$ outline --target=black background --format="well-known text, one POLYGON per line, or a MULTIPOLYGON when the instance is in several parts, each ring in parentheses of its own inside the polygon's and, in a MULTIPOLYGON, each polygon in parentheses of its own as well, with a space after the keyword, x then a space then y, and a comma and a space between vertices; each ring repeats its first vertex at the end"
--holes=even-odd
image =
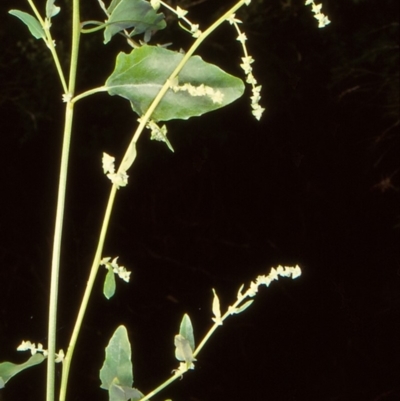
MULTIPOLYGON (((261 290, 250 310, 228 319, 199 355, 195 370, 153 399, 178 401, 247 400, 390 401, 400 399, 400 346, 399 161, 398 0, 323 1, 323 10, 333 22, 321 31, 309 8, 299 1, 254 1, 241 14, 251 56, 255 57, 254 73, 263 88, 261 104, 267 109, 259 124, 250 114, 248 95, 224 109, 199 118, 168 123, 170 141, 176 150, 173 155, 164 144, 141 138, 127 188, 119 190, 104 254, 116 257, 133 273, 130 284, 117 282, 117 295, 108 302, 102 297, 100 276, 91 300, 72 368, 68 400, 107 400, 107 393, 99 388, 98 374, 107 342, 119 323, 127 326, 132 344, 135 384, 143 393, 152 390, 175 369, 173 340, 184 312, 192 318, 197 344, 211 325, 212 287, 217 290, 224 308, 234 301, 238 288, 276 265, 301 265, 304 274, 296 280, 283 279, 261 290)), ((1 3, 0 114, 0 147, 2 170, 0 230, 0 361, 21 362, 27 358, 14 350, 23 339, 46 344, 46 316, 54 214, 63 117, 60 86, 44 45, 29 38, 27 29, 5 12, 12 7, 29 11, 24 1, 1 3)), ((101 155, 103 151, 121 158, 137 120, 127 101, 102 94, 78 102, 71 152, 61 276, 58 345, 66 350, 74 318, 83 293, 110 186, 101 169, 101 155)), ((102 84, 113 68, 116 52, 130 50, 120 37, 103 47, 101 34, 82 37, 79 92, 102 84)), ((240 47, 230 26, 221 27, 200 50, 203 58, 240 77, 240 47)), ((0 393, 0 401, 44 400, 45 365, 29 369, 11 380, 0 393)), ((209 0, 190 8, 190 18, 205 27, 234 2, 209 0)), ((53 31, 62 60, 68 60, 68 1, 58 1, 64 12, 53 20, 53 31)), ((162 43, 174 41, 173 49, 188 48, 191 37, 180 34, 171 19, 172 27, 153 38, 162 43)), ((95 0, 82 4, 82 19, 102 18, 95 0)))

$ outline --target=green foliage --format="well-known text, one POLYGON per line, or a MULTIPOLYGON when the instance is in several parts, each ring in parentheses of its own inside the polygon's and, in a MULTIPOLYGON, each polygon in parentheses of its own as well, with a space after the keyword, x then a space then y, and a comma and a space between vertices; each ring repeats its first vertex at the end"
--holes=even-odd
POLYGON ((103 291, 104 296, 108 299, 109 299, 114 295, 116 287, 115 276, 112 267, 107 267, 108 271, 104 282, 103 291))
POLYGON ((104 43, 107 44, 113 36, 121 31, 134 27, 134 28, 129 35, 130 37, 144 33, 144 41, 147 42, 151 39, 151 36, 154 32, 165 28, 166 24, 163 13, 157 14, 149 2, 142 0, 113 0, 110 6, 107 10, 109 17, 107 21, 106 20, 107 25, 104 32, 104 43))
POLYGON ((181 322, 180 327, 179 334, 175 336, 174 344, 176 348, 175 351, 175 356, 177 360, 186 362, 188 367, 192 365, 192 362, 196 360, 193 355, 195 348, 193 329, 191 321, 188 315, 185 313, 181 322))
MULTIPOLYGON (((179 74, 178 82, 169 89, 152 115, 152 119, 156 121, 164 121, 174 119, 187 119, 194 116, 199 116, 205 113, 225 106, 239 98, 244 93, 244 84, 240 79, 226 73, 216 66, 205 62, 198 56, 192 56, 179 74)), ((115 70, 108 79, 105 86, 110 95, 118 95, 131 101, 132 109, 140 116, 144 114, 171 74, 182 60, 184 54, 158 47, 145 45, 138 49, 134 49, 130 54, 120 53, 117 58, 115 70)))
POLYGON ((190 318, 188 314, 185 314, 182 319, 180 326, 179 334, 183 337, 188 340, 189 344, 193 351, 195 348, 195 344, 194 340, 193 327, 190 318))
POLYGON ((134 401, 139 399, 144 395, 136 389, 132 388, 133 381, 133 377, 131 357, 131 348, 127 333, 125 326, 120 325, 115 331, 106 348, 105 352, 106 354, 104 363, 100 371, 101 387, 109 391, 109 401, 126 401, 130 399, 134 401))
POLYGON ((11 10, 10 9, 9 14, 13 15, 20 19, 28 28, 32 35, 37 39, 43 39, 45 38, 45 34, 44 30, 39 22, 36 18, 29 14, 25 12, 18 10, 11 10))
POLYGON ((42 354, 36 353, 30 357, 27 361, 21 364, 15 364, 10 362, 6 362, 0 363, 0 389, 3 388, 10 378, 11 378, 22 371, 30 367, 40 364, 46 358, 42 354))

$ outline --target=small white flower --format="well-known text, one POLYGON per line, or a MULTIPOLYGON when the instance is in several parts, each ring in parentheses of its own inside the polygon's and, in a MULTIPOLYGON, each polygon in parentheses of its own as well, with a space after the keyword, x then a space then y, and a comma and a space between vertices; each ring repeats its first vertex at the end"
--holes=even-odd
POLYGON ((126 270, 125 267, 121 266, 120 268, 119 266, 116 272, 119 277, 126 282, 129 282, 130 280, 130 276, 131 272, 126 270))
POLYGON ((322 8, 322 4, 315 5, 317 4, 313 3, 312 6, 312 10, 314 14, 320 14, 320 12, 322 8))
POLYGON ((121 188, 119 187, 124 187, 127 185, 129 176, 124 172, 119 172, 121 173, 113 173, 107 174, 107 176, 111 181, 113 184, 117 186, 117 189, 121 188))
POLYGON ((29 341, 22 341, 22 342, 17 348, 18 351, 23 351, 30 350, 36 346, 29 341))
POLYGON ((330 21, 327 16, 326 16, 322 14, 318 16, 318 19, 316 15, 316 19, 317 18, 319 23, 318 26, 320 28, 322 28, 330 24, 330 21))
POLYGON ((251 74, 252 69, 251 65, 254 61, 254 60, 252 56, 244 56, 246 57, 242 57, 242 64, 240 64, 240 66, 244 71, 247 76, 250 72, 251 74))
POLYGON ((153 9, 157 11, 159 9, 160 5, 160 0, 150 0, 150 3, 153 8, 153 9))
POLYGON ((257 84, 257 82, 253 74, 251 73, 250 73, 247 75, 246 82, 250 84, 255 85, 257 84))
POLYGON ((118 275, 121 279, 127 282, 129 282, 131 272, 126 270, 127 269, 123 266, 119 266, 117 261, 119 257, 117 256, 110 262, 111 258, 109 257, 105 257, 100 261, 100 265, 102 265, 106 267, 107 268, 112 268, 113 272, 118 275))
POLYGON ((63 362, 65 355, 63 350, 61 348, 60 350, 56 355, 55 361, 56 363, 63 362))
POLYGON ((250 288, 248 289, 247 294, 248 296, 253 297, 257 294, 258 290, 258 286, 256 282, 251 282, 250 284, 250 288))
POLYGON ((235 14, 231 14, 227 19, 227 20, 231 25, 237 23, 235 24, 239 23, 242 23, 242 21, 236 18, 235 19, 235 14))
POLYGON ((211 95, 211 99, 213 102, 214 103, 221 104, 223 100, 224 96, 224 95, 221 91, 217 90, 211 95))
POLYGON ((243 44, 246 42, 247 38, 246 34, 243 32, 241 32, 238 36, 236 40, 237 40, 243 44))
POLYGON ((188 12, 188 11, 182 9, 178 6, 177 5, 176 14, 178 18, 179 19, 184 17, 188 12))
POLYGON ((199 29, 199 25, 197 24, 192 24, 191 26, 191 30, 190 30, 192 34, 192 35, 194 38, 198 38, 202 33, 203 32, 199 29))
POLYGON ((292 269, 292 279, 294 279, 300 276, 301 276, 301 270, 300 266, 296 265, 294 268, 290 268, 292 269))
MULTIPOLYGON (((29 341, 22 341, 22 342, 17 348, 18 351, 25 351, 30 350, 32 356, 38 353, 41 353, 45 358, 48 357, 48 350, 44 349, 42 344, 38 342, 38 346, 36 348, 36 344, 29 341)), ((55 357, 55 363, 62 362, 64 358, 64 354, 63 350, 60 350, 58 354, 56 352, 55 357)))
POLYGON ((104 152, 103 151, 102 164, 104 174, 109 173, 113 174, 115 172, 115 168, 114 164, 115 158, 111 156, 104 152))
POLYGON ((327 16, 326 16, 321 12, 322 6, 322 4, 315 4, 313 0, 306 0, 305 5, 312 5, 312 11, 314 14, 314 19, 315 17, 318 21, 318 27, 321 28, 325 27, 326 25, 330 24, 330 21, 327 16))
POLYGON ((69 102, 72 98, 74 96, 70 93, 66 94, 63 94, 62 97, 62 101, 65 103, 69 102))

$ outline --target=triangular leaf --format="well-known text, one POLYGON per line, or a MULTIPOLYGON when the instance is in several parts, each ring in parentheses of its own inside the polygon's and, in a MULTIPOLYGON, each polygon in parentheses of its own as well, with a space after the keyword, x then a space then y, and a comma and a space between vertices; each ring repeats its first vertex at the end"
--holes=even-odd
POLYGON ((42 27, 37 19, 31 15, 25 12, 18 10, 11 10, 10 9, 9 14, 13 15, 20 19, 29 29, 31 33, 36 39, 45 38, 45 33, 42 27))
POLYGON ((180 327, 179 334, 187 340, 189 341, 189 345, 194 352, 195 346, 193 328, 190 318, 188 314, 185 314, 181 322, 180 327))
POLYGON ((132 387, 133 381, 133 377, 131 357, 131 348, 128 337, 126 328, 122 325, 117 328, 105 350, 106 355, 104 363, 100 371, 101 386, 100 387, 107 390, 110 390, 111 386, 115 384, 125 387, 132 387))
POLYGON ((104 44, 108 43, 114 35, 123 30, 134 27, 134 30, 129 34, 132 36, 144 33, 146 42, 150 38, 152 33, 165 28, 166 24, 163 14, 155 11, 148 1, 142 0, 120 0, 116 5, 113 1, 107 11, 111 14, 106 23, 109 24, 104 31, 104 44))
MULTIPOLYGON (((205 62, 198 56, 193 56, 188 61, 179 74, 178 78, 167 92, 154 112, 151 118, 155 121, 164 121, 174 119, 187 119, 194 116, 199 116, 207 112, 226 106, 241 96, 244 91, 244 84, 240 79, 228 74, 216 66, 205 62)), ((129 54, 121 53, 117 57, 115 69, 105 84, 110 95, 117 95, 130 100, 132 108, 139 116, 143 116, 162 87, 184 56, 180 53, 163 48, 146 45, 134 50, 129 54)))
POLYGON ((28 368, 41 363, 46 358, 41 354, 37 353, 30 357, 25 363, 19 364, 15 364, 10 362, 6 362, 0 363, 0 388, 4 387, 8 380, 20 372, 28 368))

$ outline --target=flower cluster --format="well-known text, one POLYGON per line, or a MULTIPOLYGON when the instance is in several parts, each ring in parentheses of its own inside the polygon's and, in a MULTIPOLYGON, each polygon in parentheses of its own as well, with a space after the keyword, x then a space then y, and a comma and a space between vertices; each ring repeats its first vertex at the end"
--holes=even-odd
POLYGON ((252 304, 254 300, 250 300, 243 302, 248 297, 252 298, 257 294, 259 285, 265 285, 268 287, 272 281, 277 280, 279 276, 286 277, 292 277, 293 280, 301 275, 301 269, 297 264, 295 267, 279 266, 275 269, 273 267, 268 275, 261 275, 256 278, 256 280, 251 283, 247 291, 243 293, 244 283, 239 289, 237 295, 237 299, 234 304, 229 306, 227 311, 222 317, 220 309, 220 301, 214 289, 213 290, 214 297, 212 306, 212 310, 214 315, 212 319, 217 326, 222 325, 224 320, 230 315, 242 313, 244 311, 252 304))
POLYGON ((211 99, 213 103, 221 104, 223 100, 224 94, 220 90, 216 90, 209 86, 202 84, 198 86, 194 86, 190 83, 186 83, 182 85, 179 85, 178 82, 170 83, 170 87, 175 93, 179 91, 184 91, 188 92, 192 96, 207 96, 211 99))
MULTIPOLYGON (((147 122, 146 127, 151 130, 151 135, 150 139, 158 141, 165 142, 169 149, 173 152, 174 152, 174 150, 171 144, 167 138, 167 133, 168 131, 166 125, 159 127, 155 121, 151 120, 147 122)), ((141 119, 141 118, 137 119, 140 123, 141 119)))
POLYGON ((106 267, 107 268, 112 268, 113 272, 119 276, 120 278, 126 282, 129 282, 131 272, 126 270, 127 269, 123 266, 119 266, 117 262, 118 257, 115 257, 110 263, 111 257, 105 257, 100 261, 100 265, 102 265, 106 267))
POLYGON ((126 172, 115 173, 115 168, 114 161, 115 163, 115 158, 103 152, 103 156, 102 161, 103 171, 111 181, 113 184, 117 186, 117 188, 126 186, 128 182, 128 177, 129 177, 126 173, 126 172))
POLYGON ((315 17, 318 21, 318 27, 321 28, 325 27, 326 25, 330 24, 330 21, 327 16, 322 13, 321 14, 322 5, 320 4, 316 5, 313 0, 306 0, 305 5, 312 5, 312 10, 314 14, 314 19, 315 17))
MULTIPOLYGON (((237 40, 241 43, 243 49, 244 57, 242 57, 242 62, 240 65, 247 77, 246 82, 252 86, 252 94, 251 99, 252 113, 257 120, 260 120, 263 113, 266 110, 260 106, 259 102, 261 98, 260 92, 261 92, 262 85, 257 85, 257 81, 252 72, 252 67, 251 65, 254 61, 253 57, 249 55, 247 49, 246 45, 247 37, 245 33, 241 31, 238 24, 243 22, 235 17, 235 14, 232 14, 228 19, 229 23, 234 26, 238 34, 237 40)), ((248 2, 247 5, 251 2, 248 2)))
MULTIPOLYGON (((22 342, 17 348, 18 351, 25 351, 29 350, 33 356, 37 353, 42 353, 44 357, 48 357, 48 351, 44 349, 43 350, 43 346, 40 342, 36 347, 36 344, 29 341, 22 341, 22 342)), ((65 355, 62 349, 60 349, 60 350, 56 355, 55 362, 58 363, 63 361, 65 355)))
POLYGON ((275 269, 273 267, 268 275, 261 275, 257 277, 255 281, 251 282, 249 289, 242 295, 241 289, 242 291, 243 286, 239 289, 238 296, 238 300, 241 300, 247 297, 253 297, 257 294, 259 285, 265 285, 269 288, 270 283, 275 280, 278 280, 279 276, 284 277, 292 277, 293 280, 301 275, 301 268, 297 265, 294 267, 283 266, 279 266, 275 269))
POLYGON ((178 5, 176 9, 175 9, 164 2, 160 0, 150 0, 152 7, 157 11, 161 4, 175 14, 176 14, 177 18, 182 20, 189 26, 189 30, 180 23, 179 24, 182 28, 190 33, 191 33, 194 38, 198 38, 201 34, 202 32, 199 28, 199 24, 194 24, 185 17, 185 15, 189 12, 179 7, 178 5))

